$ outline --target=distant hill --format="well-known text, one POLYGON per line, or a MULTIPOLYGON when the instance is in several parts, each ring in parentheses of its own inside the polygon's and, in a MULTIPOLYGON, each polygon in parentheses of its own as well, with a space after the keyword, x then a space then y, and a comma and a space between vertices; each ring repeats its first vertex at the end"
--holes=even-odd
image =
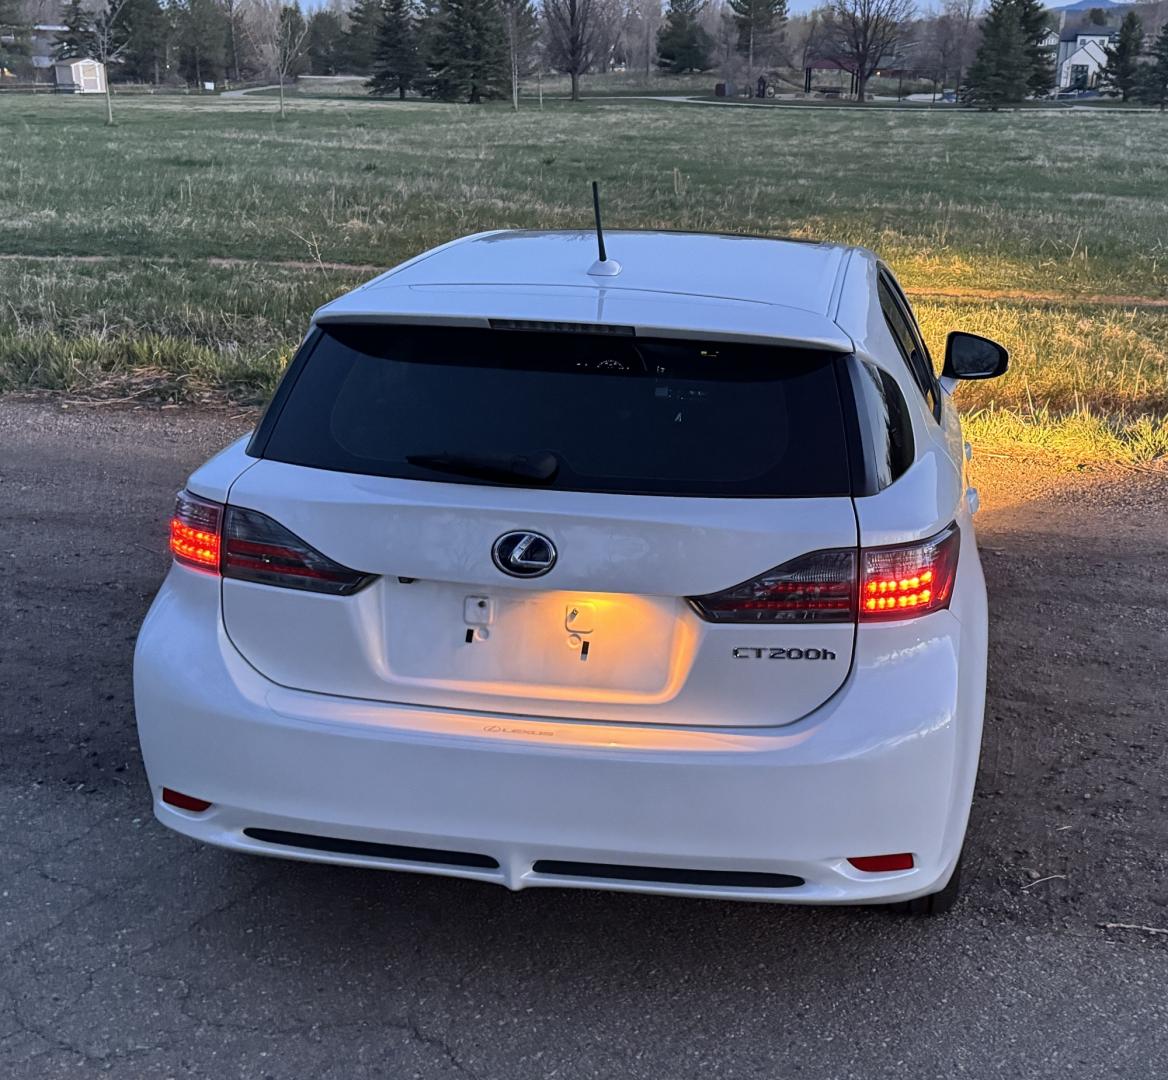
POLYGON ((1054 4, 1049 6, 1051 10, 1063 12, 1081 12, 1093 9, 1112 9, 1130 6, 1129 4, 1115 2, 1115 0, 1076 0, 1068 4, 1054 4))

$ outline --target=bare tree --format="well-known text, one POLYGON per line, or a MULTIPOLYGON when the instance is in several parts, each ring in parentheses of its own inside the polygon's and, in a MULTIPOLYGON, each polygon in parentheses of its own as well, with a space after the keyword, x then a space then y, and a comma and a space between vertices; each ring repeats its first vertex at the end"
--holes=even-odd
POLYGON ((110 86, 110 66, 119 59, 128 42, 122 34, 120 19, 128 0, 108 0, 105 9, 96 16, 93 26, 93 46, 96 59, 103 65, 104 73, 105 97, 107 109, 107 125, 113 126, 112 94, 110 86))
POLYGON ((984 0, 942 0, 940 10, 929 13, 914 22, 906 24, 903 37, 896 50, 903 55, 909 48, 913 48, 913 66, 917 73, 930 78, 934 85, 934 101, 938 89, 950 86, 961 87, 964 70, 972 63, 980 37, 978 22, 984 0))
POLYGON ((913 0, 830 0, 825 10, 825 26, 834 58, 855 77, 858 103, 865 100, 867 82, 881 65, 892 61, 898 45, 904 43, 906 27, 914 12, 913 0))
POLYGON ((499 7, 502 13, 508 45, 512 103, 513 109, 519 110, 519 81, 522 76, 528 74, 532 66, 532 56, 538 32, 538 17, 531 0, 499 0, 499 7))
POLYGON ((802 74, 809 64, 822 57, 826 48, 824 19, 821 11, 814 10, 806 15, 790 19, 788 23, 788 36, 786 44, 791 66, 798 68, 802 74))
POLYGON ((223 10, 228 24, 228 50, 230 54, 231 71, 233 79, 236 83, 240 82, 240 57, 238 37, 242 13, 238 0, 223 0, 223 10))
POLYGON ((594 0, 594 20, 595 30, 593 56, 595 69, 602 73, 608 72, 614 61, 620 42, 624 12, 622 0, 594 0))
POLYGON ((942 16, 950 22, 953 50, 952 58, 956 87, 960 88, 964 71, 974 59, 979 39, 978 26, 979 15, 982 9, 982 0, 945 0, 942 16))
POLYGON ((623 33, 627 48, 629 68, 634 67, 634 55, 638 67, 643 66, 646 80, 650 78, 654 67, 656 36, 661 24, 661 0, 629 0, 625 10, 623 33))
POLYGON ((591 67, 596 35, 596 17, 594 0, 544 0, 544 15, 547 23, 552 62, 555 66, 569 74, 571 79, 571 101, 580 101, 579 77, 591 67))
POLYGON ((917 55, 919 69, 928 74, 934 84, 934 97, 939 84, 943 88, 952 81, 960 88, 964 68, 972 61, 977 40, 976 18, 980 0, 946 0, 940 13, 921 20, 917 29, 917 38, 920 45, 917 55))
POLYGON ((282 6, 278 0, 251 0, 244 29, 253 49, 267 69, 277 76, 279 85, 279 111, 281 119, 286 119, 285 82, 304 56, 308 27, 298 7, 286 4, 282 6))

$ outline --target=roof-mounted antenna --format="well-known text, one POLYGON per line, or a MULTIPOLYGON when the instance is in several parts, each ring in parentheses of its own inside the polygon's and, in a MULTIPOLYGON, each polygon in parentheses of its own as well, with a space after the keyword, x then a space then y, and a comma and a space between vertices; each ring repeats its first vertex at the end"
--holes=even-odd
POLYGON ((615 276, 619 274, 622 268, 619 262, 607 258, 601 219, 598 182, 592 181, 592 190, 599 257, 588 270, 588 274, 592 276, 604 277, 615 276))

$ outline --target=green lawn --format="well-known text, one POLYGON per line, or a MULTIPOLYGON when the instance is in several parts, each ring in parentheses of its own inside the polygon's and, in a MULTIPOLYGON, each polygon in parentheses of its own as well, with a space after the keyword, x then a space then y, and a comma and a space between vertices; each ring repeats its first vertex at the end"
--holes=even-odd
POLYGON ((116 102, 118 126, 105 128, 101 100, 0 97, 0 277, 0 389, 148 386, 173 398, 218 391, 249 401, 266 393, 315 306, 384 266, 459 234, 499 226, 564 227, 590 223, 589 179, 601 180, 608 225, 787 234, 866 244, 886 257, 918 301, 919 316, 935 346, 954 325, 996 334, 1015 352, 1015 370, 1000 383, 963 389, 964 405, 1044 420, 1093 408, 1121 427, 1168 413, 1168 193, 1168 119, 1152 114, 1100 113, 746 109, 631 101, 548 102, 545 110, 298 98, 282 123, 270 98, 129 98, 116 102))

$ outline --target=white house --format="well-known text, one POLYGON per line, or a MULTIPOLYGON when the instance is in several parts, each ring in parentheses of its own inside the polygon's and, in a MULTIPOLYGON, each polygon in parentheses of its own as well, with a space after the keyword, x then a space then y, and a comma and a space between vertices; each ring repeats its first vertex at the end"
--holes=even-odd
POLYGON ((106 89, 106 73, 104 64, 92 59, 74 59, 59 62, 54 65, 57 92, 80 93, 104 93, 106 89))
POLYGON ((1119 32, 1115 27, 1081 23, 1076 26, 1064 26, 1060 33, 1055 61, 1056 71, 1056 82, 1059 89, 1088 89, 1097 86, 1100 71, 1106 64, 1106 47, 1116 41, 1119 32))

